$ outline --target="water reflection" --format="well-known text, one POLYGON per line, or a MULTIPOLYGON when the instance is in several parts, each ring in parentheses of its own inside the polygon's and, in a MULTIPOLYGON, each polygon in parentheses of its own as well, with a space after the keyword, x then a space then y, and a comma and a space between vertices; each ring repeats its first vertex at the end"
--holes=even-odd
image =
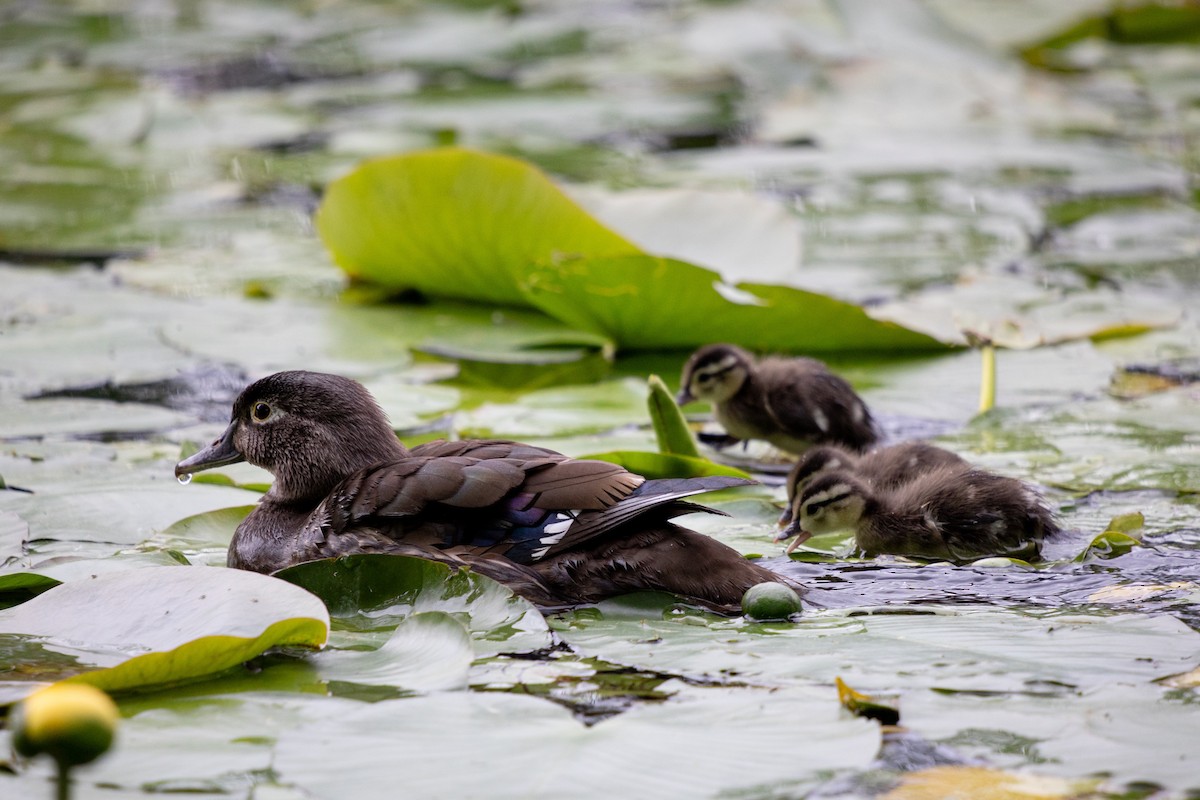
POLYGON ((767 560, 767 566, 810 587, 805 599, 810 605, 823 608, 897 607, 927 604, 954 605, 990 605, 1015 608, 1044 608, 1058 611, 1103 614, 1134 611, 1171 613, 1196 630, 1200 630, 1200 585, 1195 582, 1196 551, 1200 548, 1200 529, 1182 529, 1164 537, 1157 537, 1117 559, 1074 562, 1069 557, 1086 545, 1086 537, 1076 532, 1047 545, 1047 556, 1056 562, 1034 568, 957 566, 942 564, 922 565, 884 557, 870 562, 807 563, 780 558, 767 560))

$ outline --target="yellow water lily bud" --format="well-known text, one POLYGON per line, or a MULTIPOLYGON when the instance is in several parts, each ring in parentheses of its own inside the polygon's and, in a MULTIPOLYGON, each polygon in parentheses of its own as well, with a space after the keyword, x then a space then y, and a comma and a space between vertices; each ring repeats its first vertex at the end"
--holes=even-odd
POLYGON ((118 717, 117 707, 105 692, 88 685, 59 683, 36 691, 19 704, 10 717, 13 747, 16 752, 27 757, 47 753, 61 764, 69 766, 87 763, 102 755, 111 746, 118 717))

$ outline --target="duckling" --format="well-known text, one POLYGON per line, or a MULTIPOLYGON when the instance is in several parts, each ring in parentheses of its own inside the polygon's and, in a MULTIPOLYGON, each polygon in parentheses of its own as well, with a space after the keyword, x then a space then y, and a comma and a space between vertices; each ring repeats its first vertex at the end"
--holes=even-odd
POLYGON ((813 535, 841 530, 854 530, 857 547, 867 556, 886 553, 963 562, 989 556, 1006 556, 1032 560, 1039 558, 1041 540, 1059 532, 1053 516, 1036 490, 1019 480, 975 468, 937 467, 890 491, 875 489, 845 470, 818 475, 806 487, 794 506, 794 518, 784 535, 798 534, 788 552, 813 535))
POLYGON ((956 454, 924 442, 913 441, 877 448, 860 456, 842 447, 830 445, 811 448, 800 457, 789 473, 786 481, 787 502, 778 522, 779 528, 785 528, 792 520, 795 499, 816 476, 832 471, 848 471, 855 474, 876 490, 890 490, 915 479, 928 471, 941 467, 969 468, 969 463, 956 454))
POLYGON ((361 384, 341 376, 292 370, 268 376, 248 386, 234 402, 230 425, 213 444, 175 465, 177 477, 244 460, 271 471, 275 484, 234 532, 228 554, 228 566, 269 573, 300 562, 355 553, 399 553, 465 566, 502 582, 544 608, 558 608, 640 590, 669 591, 724 613, 736 613, 743 593, 754 584, 782 579, 712 538, 670 523, 673 517, 698 511, 719 513, 681 498, 753 481, 723 477, 651 481, 607 462, 573 459, 549 449, 500 440, 438 441, 407 450, 397 439, 380 407, 361 384))
POLYGON ((813 445, 832 443, 860 452, 876 442, 878 435, 872 415, 847 381, 829 371, 825 364, 814 359, 770 357, 758 361, 747 351, 729 344, 713 344, 700 348, 689 359, 682 370, 681 389, 676 399, 679 405, 698 399, 713 404, 716 418, 732 438, 739 439, 762 439, 787 452, 800 454, 813 445))

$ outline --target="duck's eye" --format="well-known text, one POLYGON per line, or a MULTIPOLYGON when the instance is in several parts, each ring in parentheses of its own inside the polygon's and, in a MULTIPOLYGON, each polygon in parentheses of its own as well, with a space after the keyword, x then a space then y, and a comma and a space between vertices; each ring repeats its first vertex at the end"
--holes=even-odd
POLYGON ((272 412, 271 406, 263 402, 257 402, 252 409, 252 415, 255 421, 265 421, 271 416, 272 412))

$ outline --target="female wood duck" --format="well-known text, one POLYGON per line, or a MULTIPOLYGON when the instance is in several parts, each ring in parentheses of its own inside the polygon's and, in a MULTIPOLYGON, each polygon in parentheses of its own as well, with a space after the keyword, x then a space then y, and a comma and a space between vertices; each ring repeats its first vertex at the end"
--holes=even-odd
POLYGON ((858 548, 867 555, 887 553, 961 562, 989 556, 1005 556, 1033 560, 1039 557, 1041 540, 1058 532, 1055 520, 1038 493, 1022 481, 976 469, 951 466, 933 469, 890 491, 874 489, 847 471, 834 471, 813 478, 794 505, 794 518, 784 535, 798 534, 789 552, 812 535, 853 529, 858 548))
POLYGON ((575 459, 535 446, 497 440, 437 441, 408 450, 399 442, 374 398, 358 382, 334 375, 291 370, 275 374, 249 385, 234 402, 231 423, 219 440, 175 466, 177 477, 244 460, 271 471, 276 480, 257 508, 238 526, 229 547, 228 566, 268 573, 304 561, 356 553, 380 552, 414 555, 472 569, 500 581, 544 608, 560 607, 642 590, 669 591, 722 612, 736 613, 743 593, 752 585, 781 578, 712 538, 669 523, 670 518, 697 511, 720 513, 681 499, 690 495, 751 482, 727 477, 650 481, 610 463, 575 459))
POLYGON ((832 443, 860 452, 875 443, 878 436, 871 413, 847 381, 829 371, 823 363, 814 359, 769 357, 758 361, 745 350, 729 344, 714 344, 700 348, 689 359, 683 369, 677 402, 681 405, 696 399, 713 404, 716 418, 730 435, 737 439, 762 439, 785 451, 800 454, 813 445, 832 443))
POLYGON ((928 443, 913 441, 877 448, 861 455, 840 447, 829 445, 811 448, 800 457, 789 473, 786 481, 787 502, 778 522, 780 528, 786 528, 792 520, 795 500, 815 477, 833 471, 850 471, 875 490, 892 490, 934 469, 944 467, 969 468, 969 463, 956 454, 928 443))

